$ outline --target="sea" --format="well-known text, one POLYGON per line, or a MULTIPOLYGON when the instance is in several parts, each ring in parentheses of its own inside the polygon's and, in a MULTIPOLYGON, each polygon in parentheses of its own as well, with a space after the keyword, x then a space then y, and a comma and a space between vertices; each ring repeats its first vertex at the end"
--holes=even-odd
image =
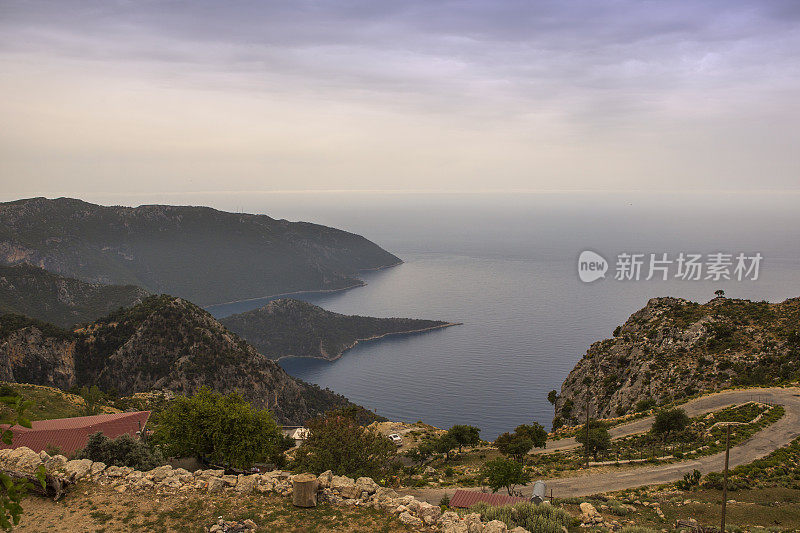
MULTIPOLYGON (((279 361, 288 374, 333 390, 391 420, 413 422, 419 420, 445 429, 457 423, 478 426, 486 440, 533 420, 550 428, 554 410, 546 398, 550 390, 558 390, 569 372, 593 342, 611 337, 613 329, 654 297, 673 296, 706 303, 721 289, 729 297, 777 302, 800 294, 800 197, 796 194, 752 193, 475 193, 471 194, 354 192, 241 194, 198 199, 197 204, 325 224, 363 235, 403 259, 402 265, 358 274, 367 285, 343 291, 292 295, 335 312, 384 317, 413 317, 463 323, 450 328, 360 343, 334 362, 305 358, 286 358, 279 361), (578 260, 586 250, 603 259, 607 269, 591 282, 580 279, 578 260), (702 279, 684 279, 677 263, 681 253, 699 255, 702 279), (747 268, 735 271, 740 253, 747 268), (651 258, 657 268, 649 281, 651 258), (640 272, 625 266, 640 263, 640 272)), ((263 306, 270 295, 254 295, 252 300, 209 307, 217 318, 263 306)))

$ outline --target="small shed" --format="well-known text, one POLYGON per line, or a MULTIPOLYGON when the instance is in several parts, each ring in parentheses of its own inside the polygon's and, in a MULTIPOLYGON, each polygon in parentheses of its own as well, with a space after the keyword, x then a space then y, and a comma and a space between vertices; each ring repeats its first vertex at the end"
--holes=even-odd
POLYGON ((488 493, 459 489, 454 494, 450 501, 449 506, 453 508, 468 508, 480 502, 484 502, 493 506, 501 506, 530 501, 526 498, 522 497, 516 497, 493 493, 488 493))

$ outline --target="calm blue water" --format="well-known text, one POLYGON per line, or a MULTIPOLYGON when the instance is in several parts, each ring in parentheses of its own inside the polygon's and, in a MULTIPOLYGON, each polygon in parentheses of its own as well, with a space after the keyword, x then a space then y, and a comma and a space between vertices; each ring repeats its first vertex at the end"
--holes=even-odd
MULTIPOLYGON (((609 337, 614 328, 654 296, 673 295, 707 302, 720 287, 730 296, 777 301, 800 294, 800 222, 795 197, 759 203, 747 198, 721 199, 613 199, 599 207, 589 198, 549 198, 507 199, 501 206, 481 198, 403 201, 397 199, 341 202, 280 202, 248 210, 327 224, 361 233, 400 256, 406 263, 386 270, 362 274, 367 286, 341 292, 295 296, 336 312, 361 315, 415 317, 463 322, 463 325, 423 334, 391 338, 359 345, 334 363, 310 359, 285 359, 280 362, 290 374, 334 390, 392 420, 423 421, 442 427, 462 422, 479 426, 485 439, 535 420, 549 427, 553 412, 545 397, 550 389, 559 389, 566 375, 592 342, 609 337), (591 284, 580 283, 576 273, 576 258, 583 249, 593 249, 612 259, 619 251, 646 252, 761 252, 765 257, 758 282, 655 281, 619 282, 608 279, 591 284)), ((265 305, 263 299, 210 308, 217 317, 265 305)))

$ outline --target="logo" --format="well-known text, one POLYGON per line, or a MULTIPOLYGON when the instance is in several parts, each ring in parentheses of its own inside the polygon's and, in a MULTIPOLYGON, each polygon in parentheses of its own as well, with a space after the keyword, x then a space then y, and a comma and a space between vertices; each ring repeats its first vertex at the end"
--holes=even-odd
POLYGON ((604 277, 608 269, 608 263, 603 257, 596 253, 588 250, 581 253, 578 260, 578 273, 581 281, 588 283, 604 277))

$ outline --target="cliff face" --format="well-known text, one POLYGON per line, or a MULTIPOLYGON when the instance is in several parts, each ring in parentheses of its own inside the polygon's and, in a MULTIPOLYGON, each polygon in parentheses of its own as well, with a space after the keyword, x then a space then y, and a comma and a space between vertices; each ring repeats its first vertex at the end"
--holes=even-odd
MULTIPOLYGON (((114 390, 123 395, 156 389, 166 389, 189 395, 204 385, 221 392, 237 392, 255 405, 272 409, 279 424, 299 424, 330 409, 352 405, 345 397, 295 379, 240 338, 227 330, 205 311, 185 300, 167 296, 149 297, 132 308, 121 310, 71 333, 49 326, 49 330, 21 324, 12 324, 4 328, 3 342, 0 346, 0 371, 8 380, 65 387, 96 384, 106 390, 114 390)), ((363 420, 374 420, 376 416, 362 409, 363 420)))
POLYGON ((106 315, 110 312, 121 307, 128 307, 138 303, 148 295, 147 291, 132 285, 123 286, 105 285, 83 282, 76 279, 60 276, 31 265, 23 264, 12 266, 0 264, 0 313, 11 313, 20 314, 55 324, 62 327, 68 327, 80 322, 87 322, 106 315))
POLYGON ((345 315, 331 312, 309 303, 292 299, 278 299, 259 309, 222 318, 221 323, 244 338, 267 357, 274 359, 289 355, 321 358, 331 360, 338 358, 343 352, 360 341, 387 335, 441 328, 452 324, 440 321, 399 318, 380 318, 345 315))
POLYGON ((29 263, 63 275, 94 283, 137 285, 155 293, 165 292, 187 298, 202 305, 302 290, 336 289, 360 284, 353 274, 362 269, 372 269, 398 263, 399 259, 361 236, 320 225, 273 219, 264 215, 227 213, 208 208, 153 205, 134 208, 100 206, 68 198, 55 199, 35 198, 0 204, 0 264, 29 263))
POLYGON ((800 297, 775 304, 720 298, 701 304, 677 298, 655 298, 614 331, 614 337, 592 344, 583 358, 575 366, 563 384, 555 406, 555 418, 570 423, 579 423, 585 415, 588 398, 590 416, 611 417, 634 411, 638 401, 671 399, 739 384, 765 385, 800 378, 800 297))
POLYGON ((0 381, 32 383, 66 389, 76 384, 75 363, 76 340, 67 334, 52 336, 42 331, 44 329, 32 323, 8 334, 0 340, 0 381))

